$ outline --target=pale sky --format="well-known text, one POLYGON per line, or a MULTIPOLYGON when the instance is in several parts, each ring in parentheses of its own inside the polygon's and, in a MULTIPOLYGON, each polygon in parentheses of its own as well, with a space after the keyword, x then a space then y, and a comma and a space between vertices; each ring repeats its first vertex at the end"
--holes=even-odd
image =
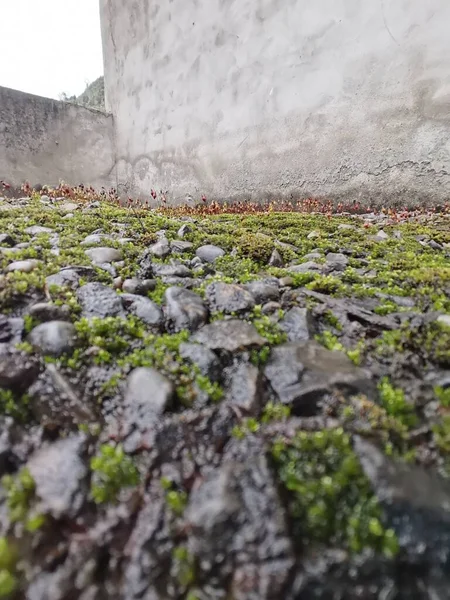
POLYGON ((13 88, 26 92, 58 99, 62 92, 79 95, 85 88, 87 82, 92 82, 103 73, 103 67, 98 0, 0 0, 0 86, 13 88))

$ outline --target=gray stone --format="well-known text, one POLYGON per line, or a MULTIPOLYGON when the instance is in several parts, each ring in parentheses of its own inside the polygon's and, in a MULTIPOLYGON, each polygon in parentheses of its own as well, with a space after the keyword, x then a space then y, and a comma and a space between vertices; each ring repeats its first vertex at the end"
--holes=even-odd
POLYGON ((29 273, 35 269, 41 264, 41 260, 31 259, 25 260, 15 261, 10 264, 6 267, 6 272, 10 272, 17 271, 29 273))
POLYGON ((244 321, 235 319, 217 321, 205 326, 192 336, 191 341, 203 344, 212 350, 222 350, 230 352, 237 352, 260 347, 267 343, 265 339, 260 336, 254 326, 244 321))
POLYGON ((192 271, 182 264, 153 264, 153 271, 156 276, 163 277, 181 277, 183 278, 192 276, 192 271))
POLYGON ((111 236, 105 234, 99 233, 89 234, 83 241, 79 242, 81 246, 94 246, 98 244, 100 244, 107 240, 111 240, 111 236))
POLYGON ((187 241, 179 240, 175 240, 171 242, 171 247, 172 251, 179 253, 182 253, 191 250, 193 247, 193 243, 187 241))
POLYGON ((50 321, 36 326, 29 334, 28 339, 34 348, 47 355, 58 357, 73 350, 76 344, 76 331, 73 325, 65 321, 50 321))
POLYGON ((294 265, 286 268, 291 272, 297 273, 316 272, 320 272, 322 269, 322 265, 319 264, 312 261, 308 261, 299 265, 294 265))
POLYGON ((171 252, 170 244, 166 238, 163 238, 154 244, 149 248, 150 253, 155 257, 163 259, 167 257, 171 252))
POLYGON ((280 253, 277 249, 274 249, 271 255, 269 262, 269 266, 276 267, 282 267, 284 266, 284 262, 280 253))
POLYGON ((100 265, 117 261, 120 261, 122 258, 122 252, 118 249, 106 247, 95 247, 89 249, 85 251, 86 255, 91 259, 93 263, 100 265))
POLYGON ((68 268, 70 269, 64 269, 57 273, 49 276, 46 279, 46 287, 49 288, 52 286, 63 287, 68 287, 72 290, 78 288, 81 277, 77 270, 68 268))
POLYGON ((440 251, 444 250, 444 246, 434 240, 430 240, 430 241, 428 244, 428 246, 435 250, 439 250, 440 251))
POLYGON ((209 312, 201 297, 191 291, 177 287, 172 287, 167 289, 165 293, 166 309, 166 316, 171 328, 175 331, 179 331, 186 329, 192 332, 196 330, 207 322, 209 312))
POLYGON ((375 237, 381 240, 384 240, 389 239, 389 235, 384 232, 383 230, 379 230, 376 235, 375 237))
POLYGON ((197 366, 202 374, 206 376, 213 381, 217 381, 220 379, 222 372, 222 368, 220 362, 214 352, 205 346, 197 343, 183 342, 178 349, 181 356, 197 366))
POLYGON ((30 307, 28 314, 34 318, 42 322, 57 321, 64 321, 70 319, 70 311, 69 307, 65 305, 61 306, 49 303, 37 303, 30 307))
POLYGON ((272 349, 271 355, 265 369, 265 375, 279 400, 283 403, 292 405, 296 415, 303 416, 314 416, 317 411, 317 402, 326 394, 336 389, 341 390, 349 390, 356 393, 363 393, 369 396, 374 394, 373 384, 368 373, 354 365, 343 352, 329 351, 314 341, 305 342, 284 344, 272 349))
POLYGON ((35 491, 38 502, 37 507, 38 512, 49 514, 56 519, 63 517, 75 517, 84 503, 87 491, 86 479, 88 474, 88 469, 82 457, 86 449, 86 438, 81 435, 76 435, 56 441, 52 444, 37 451, 26 464, 35 482, 35 491))
POLYGON ((243 409, 250 415, 255 415, 259 414, 262 404, 262 381, 261 374, 258 368, 251 363, 238 360, 224 371, 224 378, 226 390, 225 400, 231 404, 238 406, 243 409))
POLYGON ((156 287, 156 281, 150 279, 142 280, 138 278, 131 278, 125 280, 122 285, 122 289, 125 293, 141 295, 146 295, 149 291, 153 291, 156 287))
POLYGON ((303 256, 303 260, 308 261, 314 261, 318 260, 322 258, 322 254, 319 252, 311 252, 303 256))
POLYGON ((122 294, 121 299, 122 297, 123 304, 127 311, 130 312, 140 319, 146 324, 152 327, 159 329, 161 328, 163 321, 163 315, 160 307, 154 302, 148 298, 139 295, 129 294, 122 294))
POLYGON ((14 239, 9 234, 3 233, 5 234, 0 234, 0 246, 6 246, 10 247, 15 246, 16 243, 14 239))
POLYGON ((125 423, 125 436, 136 429, 142 431, 155 424, 160 418, 162 414, 171 404, 174 394, 174 387, 171 381, 154 369, 145 367, 140 367, 133 370, 128 377, 124 403, 125 407, 124 417, 125 423))
POLYGON ((328 253, 326 256, 326 266, 332 270, 337 271, 344 271, 348 264, 348 258, 344 254, 340 253, 328 253))
POLYGON ((25 229, 25 233, 32 235, 48 234, 53 233, 54 230, 50 228, 42 226, 35 225, 33 226, 28 227, 25 229))
POLYGON ((79 302, 82 308, 83 316, 89 318, 96 317, 103 318, 111 316, 114 317, 125 317, 126 314, 123 308, 121 297, 111 288, 99 282, 93 282, 85 285, 78 289, 77 296, 79 302))
POLYGON ((211 308, 217 311, 223 311, 229 313, 247 311, 252 309, 255 304, 255 300, 252 294, 242 286, 235 284, 229 284, 221 282, 214 282, 206 287, 205 294, 211 308))
POLYGON ((2 314, 0 314, 0 343, 10 342, 12 345, 21 341, 24 328, 24 321, 21 317, 13 318, 9 318, 2 314))
POLYGON ((182 238, 187 234, 191 233, 192 232, 192 228, 187 224, 185 222, 179 229, 177 233, 178 237, 182 238))
POLYGON ((310 339, 312 326, 313 324, 312 319, 307 308, 294 307, 285 314, 283 319, 279 323, 279 327, 287 334, 289 342, 298 342, 310 339))
POLYGON ((307 235, 307 239, 314 239, 320 237, 320 232, 319 232, 315 230, 313 231, 312 231, 307 235))
POLYGON ((278 286, 278 280, 273 281, 275 282, 269 281, 259 280, 253 281, 245 285, 245 288, 250 292, 254 299, 257 304, 261 304, 265 303, 269 301, 278 301, 280 296, 278 286))
POLYGON ((198 248, 196 252, 196 256, 200 258, 203 262, 214 263, 216 259, 220 257, 225 255, 225 251, 221 248, 217 246, 213 245, 205 245, 198 248))

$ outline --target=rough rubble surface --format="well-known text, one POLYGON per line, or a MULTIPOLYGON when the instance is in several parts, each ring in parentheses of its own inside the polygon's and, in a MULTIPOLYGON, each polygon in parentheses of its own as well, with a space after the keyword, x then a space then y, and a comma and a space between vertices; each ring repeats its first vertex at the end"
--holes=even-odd
POLYGON ((279 210, 274 205, 264 212, 241 205, 232 212, 213 204, 175 209, 125 208, 89 190, 61 188, 0 201, 0 598, 39 600, 310 600, 450 599, 450 222, 448 206, 433 212, 355 210, 330 214, 279 210))

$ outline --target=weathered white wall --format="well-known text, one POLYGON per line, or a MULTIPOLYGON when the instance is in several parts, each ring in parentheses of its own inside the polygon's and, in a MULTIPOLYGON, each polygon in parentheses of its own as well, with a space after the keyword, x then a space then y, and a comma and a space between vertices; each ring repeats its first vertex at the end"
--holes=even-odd
POLYGON ((182 199, 187 195, 217 197, 319 196, 392 202, 439 201, 450 198, 450 0, 164 0, 100 0, 107 102, 115 117, 119 183, 123 191, 147 195, 151 188, 168 189, 173 200, 182 199))
POLYGON ((112 117, 99 111, 20 92, 16 90, 0 87, 0 178, 16 188, 26 181, 33 185, 56 185, 62 180, 71 185, 86 184, 98 188, 102 186, 109 187, 116 185, 112 117))

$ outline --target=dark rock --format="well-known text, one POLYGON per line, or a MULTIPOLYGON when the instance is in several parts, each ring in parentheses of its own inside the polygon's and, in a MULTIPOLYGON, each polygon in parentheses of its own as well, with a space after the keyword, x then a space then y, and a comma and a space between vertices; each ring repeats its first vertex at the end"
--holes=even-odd
POLYGON ((50 445, 39 450, 32 456, 27 465, 36 485, 36 495, 39 501, 38 508, 39 512, 52 515, 55 519, 59 519, 63 516, 68 517, 74 517, 80 510, 84 502, 86 494, 86 488, 85 481, 88 474, 88 469, 82 457, 86 448, 86 439, 81 434, 61 439, 50 445))
POLYGON ((261 304, 265 303, 269 301, 278 301, 280 296, 278 286, 278 281, 276 278, 275 281, 268 280, 270 281, 259 280, 253 281, 245 285, 245 288, 250 292, 254 299, 257 304, 261 304))
POLYGON ((70 353, 75 347, 76 343, 76 331, 73 325, 65 321, 50 321, 41 324, 32 329, 28 337, 29 341, 34 348, 47 355, 58 357, 66 353, 70 353))
POLYGON ((70 319, 70 310, 68 306, 64 305, 61 306, 49 303, 37 303, 30 307, 28 314, 32 317, 42 322, 55 321, 62 321, 70 319))
POLYGON ((106 247, 96 247, 86 250, 86 255, 91 259, 94 264, 100 265, 117 261, 120 261, 122 258, 122 252, 118 249, 106 247))
POLYGON ((410 560, 416 563, 441 566, 448 575, 450 566, 450 483, 429 470, 425 470, 421 467, 390 459, 370 442, 355 435, 354 446, 364 471, 384 509, 389 526, 393 528, 398 538, 400 546, 410 560))
POLYGON ((154 275, 153 268, 153 262, 152 264, 153 257, 149 249, 146 249, 143 253, 138 259, 139 269, 138 277, 141 279, 152 279, 154 275))
POLYGON ((0 234, 0 246, 6 246, 11 247, 15 246, 16 242, 9 234, 0 234))
POLYGON ((279 400, 285 404, 291 404, 296 414, 300 416, 314 416, 317 411, 317 402, 326 394, 330 393, 335 389, 365 394, 371 396, 374 392, 370 376, 363 370, 354 366, 344 353, 327 350, 314 341, 305 342, 284 344, 272 349, 271 355, 265 369, 265 375, 279 400))
POLYGON ((16 352, 9 354, 0 355, 0 387, 20 391, 26 390, 38 376, 39 372, 39 364, 33 359, 21 353, 16 352))
POLYGON ((197 333, 192 336, 191 341, 197 342, 206 346, 212 350, 222 350, 230 352, 237 352, 260 347, 266 344, 266 340, 259 335, 254 326, 244 321, 236 319, 228 320, 216 321, 201 328, 197 333))
POLYGON ((24 330, 24 321, 22 318, 18 317, 7 318, 5 315, 0 315, 0 343, 10 342, 11 344, 15 344, 21 341, 24 330))
POLYGON ((208 310, 201 297, 191 291, 177 287, 172 287, 167 289, 165 293, 166 309, 166 315, 170 326, 175 331, 179 331, 186 329, 190 331, 194 331, 206 323, 208 318, 208 310))
POLYGON ((277 249, 274 249, 270 258, 269 262, 269 266, 276 267, 282 267, 284 266, 284 262, 280 253, 277 249))
POLYGON ((434 240, 430 240, 430 241, 428 244, 428 246, 435 250, 440 250, 440 251, 444 250, 444 246, 441 246, 443 245, 439 243, 434 240))
POLYGON ((77 289, 79 286, 80 279, 83 278, 90 280, 97 276, 94 268, 81 266, 79 267, 70 267, 64 268, 56 274, 51 275, 46 278, 46 285, 48 289, 50 286, 67 287, 71 289, 77 289))
POLYGON ((278 302, 266 302, 262 307, 262 313, 270 315, 279 310, 282 308, 281 304, 278 302))
POLYGON ((163 315, 160 307, 154 302, 148 298, 142 296, 131 294, 122 294, 121 298, 124 306, 127 311, 133 314, 143 321, 146 325, 160 329, 163 323, 163 315))
POLYGON ((131 278, 125 280, 122 285, 123 292, 130 294, 145 295, 156 288, 156 281, 152 279, 147 279, 143 280, 136 278, 131 278))
POLYGON ((78 289, 77 293, 77 297, 83 312, 83 316, 88 318, 97 317, 101 318, 112 317, 126 317, 121 298, 112 288, 98 282, 93 282, 85 285, 78 289))
POLYGON ((255 304, 255 300, 251 293, 247 291, 244 287, 236 284, 229 284, 221 282, 214 282, 206 287, 205 295, 212 309, 229 313, 251 310, 255 304))
POLYGON ((153 264, 153 271, 156 276, 163 277, 179 277, 184 278, 192 276, 192 271, 182 264, 153 264))
POLYGON ((183 342, 185 343, 180 344, 179 351, 180 355, 198 367, 202 375, 206 376, 213 381, 218 381, 221 376, 222 368, 220 362, 214 352, 203 345, 195 343, 183 342))
POLYGON ((186 252, 192 249, 193 247, 193 243, 186 241, 179 240, 175 240, 171 242, 171 248, 173 252, 181 253, 186 252))
MULTIPOLYGON (((94 411, 78 394, 78 390, 57 367, 54 363, 48 363, 39 377, 28 390, 31 401, 30 408, 36 420, 49 429, 56 429, 62 427, 89 423, 94 420, 94 411)), ((92 398, 88 399, 92 402, 92 398)))
POLYGON ((288 311, 279 323, 279 327, 286 333, 290 342, 298 342, 305 341, 310 339, 313 326, 313 322, 309 311, 305 308, 294 307, 288 311))
POLYGON ((171 381, 154 369, 145 367, 140 367, 133 370, 128 377, 127 382, 127 388, 124 402, 125 406, 124 415, 124 432, 125 436, 135 431, 143 431, 155 425, 163 413, 171 404, 174 394, 174 387, 171 381))
POLYGON ((233 597, 273 600, 284 597, 283 591, 289 580, 294 561, 292 545, 289 539, 285 515, 271 471, 261 444, 255 441, 253 447, 249 443, 234 448, 221 467, 208 475, 192 490, 184 516, 190 531, 188 546, 193 555, 199 558, 201 569, 205 572, 212 571, 220 567, 224 573, 233 572, 233 588, 237 595, 233 597), (256 596, 249 596, 243 576, 247 568, 255 577, 252 581, 252 590, 256 588, 256 596), (273 568, 275 562, 278 568, 273 568))
POLYGON ((247 362, 237 360, 229 367, 224 370, 224 379, 226 390, 226 401, 243 409, 249 414, 254 415, 258 415, 263 403, 262 377, 258 368, 252 364, 247 362))
POLYGON ((216 259, 225 255, 225 251, 221 248, 217 246, 211 245, 205 245, 198 248, 196 252, 196 256, 200 258, 203 261, 209 263, 214 263, 216 259))
POLYGON ((163 259, 170 255, 171 251, 170 244, 166 238, 163 238, 154 244, 149 248, 151 254, 156 257, 163 259))

